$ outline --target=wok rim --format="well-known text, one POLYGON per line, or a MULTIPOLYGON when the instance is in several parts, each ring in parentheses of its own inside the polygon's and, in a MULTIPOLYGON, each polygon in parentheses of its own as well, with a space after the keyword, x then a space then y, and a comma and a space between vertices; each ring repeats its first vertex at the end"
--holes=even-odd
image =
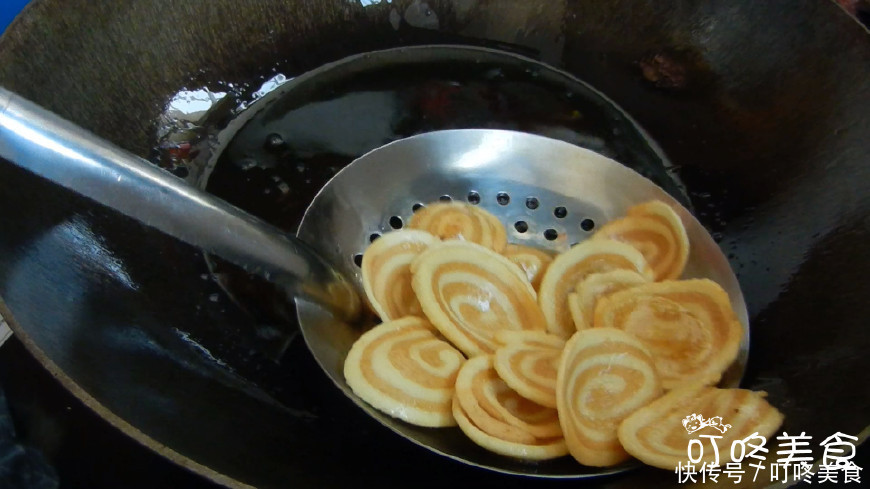
POLYGON ((84 405, 115 429, 146 448, 184 469, 204 477, 212 482, 231 489, 256 489, 256 486, 249 485, 200 463, 160 442, 142 431, 107 407, 93 396, 60 368, 54 361, 50 359, 18 323, 14 315, 0 295, 0 314, 13 332, 14 337, 20 341, 27 351, 65 389, 84 405))

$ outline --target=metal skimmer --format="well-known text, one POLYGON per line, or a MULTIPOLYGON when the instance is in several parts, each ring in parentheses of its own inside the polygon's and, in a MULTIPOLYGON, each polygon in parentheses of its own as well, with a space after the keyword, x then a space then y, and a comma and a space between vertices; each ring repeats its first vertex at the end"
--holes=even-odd
MULTIPOLYGON (((483 129, 461 129, 426 133, 385 145, 359 158, 332 178, 310 204, 297 234, 354 283, 359 293, 363 293, 358 261, 373 237, 404 226, 417 206, 446 199, 473 203, 496 215, 506 225, 509 241, 561 252, 591 236, 595 228, 623 215, 629 206, 656 198, 676 208, 686 226, 692 247, 684 278, 707 277, 719 283, 728 293, 745 331, 738 360, 723 378, 723 385, 737 386, 748 355, 748 316, 738 282, 721 250, 703 226, 669 194, 634 171, 597 153, 560 141, 520 132, 483 129)), ((339 322, 312 303, 297 299, 299 323, 310 350, 326 373, 355 403, 390 429, 418 444, 455 459, 492 470, 542 477, 587 477, 627 470, 631 464, 605 469, 582 467, 569 457, 544 463, 528 464, 493 455, 471 443, 457 428, 443 429, 421 428, 396 420, 376 410, 355 396, 342 377, 343 358, 366 327, 339 322)))
POLYGON ((496 455, 476 446, 457 429, 423 429, 390 418, 357 399, 345 382, 341 369, 346 353, 367 325, 343 321, 333 311, 343 311, 358 298, 345 292, 352 288, 362 295, 359 258, 373 237, 403 226, 418 205, 446 199, 467 201, 494 213, 507 227, 510 241, 559 251, 590 237, 595 228, 623 214, 630 205, 657 198, 678 208, 691 240, 691 253, 684 277, 711 277, 727 291, 746 332, 739 358, 722 383, 731 386, 738 384, 748 355, 748 317, 738 283, 719 247, 695 218, 664 190, 631 169, 601 155, 565 142, 525 133, 492 129, 465 129, 430 132, 393 142, 367 153, 340 171, 324 186, 307 209, 295 239, 243 211, 190 186, 183 181, 0 88, 0 157, 115 209, 160 230, 242 266, 282 286, 296 298, 299 325, 314 357, 336 385, 365 411, 397 433, 422 446, 465 463, 497 471, 541 477, 590 477, 627 470, 631 464, 605 469, 582 467, 568 457, 532 465, 496 455))

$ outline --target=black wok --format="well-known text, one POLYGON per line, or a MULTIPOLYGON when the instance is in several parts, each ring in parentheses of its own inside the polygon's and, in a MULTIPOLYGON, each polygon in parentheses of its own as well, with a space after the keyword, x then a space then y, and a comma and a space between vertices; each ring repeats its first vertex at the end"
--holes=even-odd
MULTIPOLYGON (((744 386, 769 392, 770 402, 785 412, 787 433, 806 431, 817 442, 838 431, 866 438, 870 421, 870 335, 866 330, 870 267, 866 244, 870 234, 870 38, 867 31, 832 2, 807 0, 757 2, 527 1, 381 2, 330 1, 190 2, 111 0, 38 0, 28 7, 0 40, 0 83, 131 151, 192 179, 198 174, 178 161, 180 146, 167 138, 160 117, 177 92, 203 87, 228 94, 226 100, 241 101, 278 72, 290 77, 354 54, 405 45, 462 43, 521 54, 561 68, 603 92, 643 126, 675 166, 697 217, 718 239, 739 278, 751 317, 751 355, 744 386)), ((333 387, 294 334, 291 310, 274 302, 258 283, 245 284, 204 259, 198 251, 2 162, 0 175, 0 309, 31 353, 78 397, 125 433, 179 464, 229 486, 286 487, 413 483, 421 488, 463 482, 493 485, 560 485, 555 481, 532 481, 471 468, 416 447, 369 419, 333 387)), ((280 209, 248 195, 260 183, 234 177, 228 168, 208 189, 291 231, 295 216, 328 168, 348 162, 354 155, 335 151, 326 132, 319 151, 309 152, 297 179, 286 178, 294 196, 280 209)), ((643 469, 587 483, 603 487, 675 486, 674 473, 643 469)), ((504 123, 508 120, 482 121, 453 104, 440 125, 504 123)), ((508 98, 494 102, 518 122, 532 118, 508 98)), ((232 118, 231 108, 208 123, 220 128, 232 118)))

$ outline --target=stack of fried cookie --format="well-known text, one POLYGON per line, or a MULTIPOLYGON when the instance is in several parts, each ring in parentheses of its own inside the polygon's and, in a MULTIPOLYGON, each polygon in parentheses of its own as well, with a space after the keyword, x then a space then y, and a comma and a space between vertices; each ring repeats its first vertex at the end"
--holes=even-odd
POLYGON ((457 203, 434 203, 416 212, 405 229, 385 234, 365 251, 361 267, 366 298, 383 323, 364 333, 350 350, 343 369, 349 386, 361 399, 387 414, 413 424, 430 427, 458 426, 475 443, 498 454, 529 460, 543 460, 570 454, 582 465, 613 466, 633 457, 651 465, 672 470, 685 457, 689 438, 678 418, 711 409, 736 413, 723 443, 755 433, 770 437, 784 417, 764 399, 763 393, 713 387, 737 356, 743 331, 724 289, 709 279, 680 280, 689 255, 689 240, 680 217, 667 203, 652 201, 629 208, 626 216, 607 223, 587 240, 556 256, 527 246, 508 244, 504 225, 480 207, 457 203))

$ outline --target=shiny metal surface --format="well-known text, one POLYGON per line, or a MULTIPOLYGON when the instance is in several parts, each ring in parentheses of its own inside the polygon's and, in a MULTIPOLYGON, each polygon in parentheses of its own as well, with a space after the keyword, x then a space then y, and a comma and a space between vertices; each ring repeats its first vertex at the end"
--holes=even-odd
MULTIPOLYGON (((737 280, 720 248, 701 224, 674 198, 646 178, 615 161, 572 144, 527 133, 500 130, 472 129, 431 132, 400 140, 371 151, 340 171, 317 195, 302 220, 298 236, 335 265, 346 277, 352 277, 358 292, 363 293, 360 270, 353 257, 365 251, 371 235, 389 232, 396 216, 406 223, 415 204, 427 204, 446 197, 463 202, 472 193, 480 198, 479 206, 496 215, 506 225, 509 241, 561 252, 593 235, 594 229, 613 219, 622 217, 629 206, 654 199, 662 200, 678 210, 691 242, 690 256, 683 278, 711 278, 727 291, 744 331, 738 358, 723 378, 722 385, 736 388, 747 363, 749 343, 749 324, 746 306, 737 280), (520 233, 512 224, 519 221, 527 222, 528 230, 520 233), (554 230, 559 234, 553 241, 545 237, 545 230, 554 230), (560 219, 553 210, 563 206, 568 213, 560 219), (539 205, 530 207, 526 199, 535 199, 539 205)), ((423 429, 399 421, 376 410, 354 395, 344 380, 342 366, 350 347, 363 331, 362 327, 336 322, 307 303, 298 302, 299 325, 313 355, 335 384, 365 411, 398 434, 446 456, 487 469, 539 477, 590 477, 631 469, 631 464, 605 469, 582 467, 568 457, 538 464, 526 464, 489 454, 466 439, 458 429, 423 429)))
POLYGON ((303 243, 244 211, 197 189, 142 159, 103 140, 75 125, 0 87, 0 156, 40 176, 81 194, 181 240, 215 254, 283 286, 290 294, 304 296, 352 318, 358 310, 359 300, 351 291, 345 279, 303 243))

